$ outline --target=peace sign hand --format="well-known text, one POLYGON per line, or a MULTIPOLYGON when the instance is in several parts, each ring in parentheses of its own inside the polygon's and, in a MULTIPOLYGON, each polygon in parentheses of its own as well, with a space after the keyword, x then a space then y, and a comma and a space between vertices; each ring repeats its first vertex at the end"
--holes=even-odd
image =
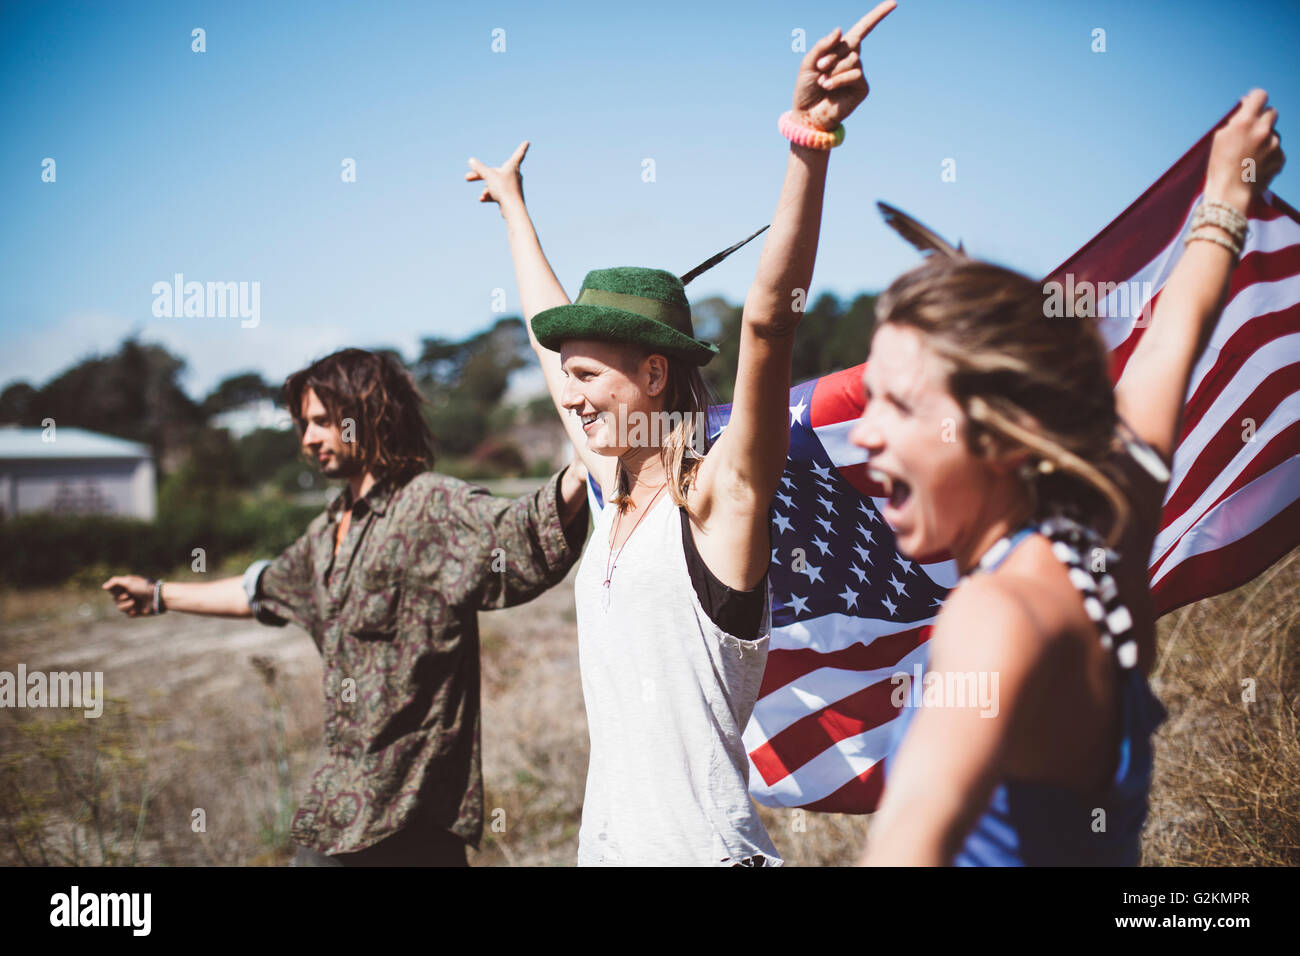
POLYGON ((530 145, 529 141, 524 141, 518 146, 513 154, 498 168, 488 167, 474 157, 468 160, 470 171, 465 174, 466 181, 482 181, 485 187, 479 198, 480 202, 495 202, 502 207, 503 216, 506 211, 506 206, 513 202, 523 205, 524 200, 520 167, 530 145))
POLYGON ((818 42, 803 58, 796 81, 793 103, 796 116, 808 125, 826 131, 833 131, 868 96, 869 88, 860 64, 860 44, 876 25, 898 5, 892 0, 885 0, 860 20, 843 37, 839 28, 818 42))

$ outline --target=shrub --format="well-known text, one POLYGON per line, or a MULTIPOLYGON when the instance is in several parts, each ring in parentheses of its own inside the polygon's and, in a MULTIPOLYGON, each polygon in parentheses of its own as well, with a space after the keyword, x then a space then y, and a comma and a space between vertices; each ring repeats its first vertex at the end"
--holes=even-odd
POLYGON ((106 515, 69 515, 34 513, 0 519, 0 583, 25 587, 63 583, 88 566, 111 567, 119 572, 158 576, 191 563, 193 548, 203 548, 208 569, 215 569, 232 556, 249 552, 272 558, 300 536, 321 507, 273 500, 247 504, 169 504, 154 523, 106 515))

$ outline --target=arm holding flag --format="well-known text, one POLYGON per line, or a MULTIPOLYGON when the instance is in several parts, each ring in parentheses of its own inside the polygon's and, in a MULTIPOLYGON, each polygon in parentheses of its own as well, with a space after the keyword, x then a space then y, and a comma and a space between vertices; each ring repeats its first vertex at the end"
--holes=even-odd
MULTIPOLYGON (((1214 240, 1188 242, 1161 295, 1149 327, 1138 342, 1115 390, 1117 408, 1121 417, 1168 462, 1177 443, 1189 377, 1221 311, 1237 256, 1214 240)), ((1262 192, 1285 163, 1278 134, 1274 130, 1278 110, 1266 107, 1267 93, 1257 89, 1246 95, 1227 123, 1214 134, 1202 201, 1226 203, 1245 217, 1255 191, 1262 192), (1254 172, 1253 182, 1247 180, 1247 170, 1254 172)), ((1200 226, 1220 238, 1233 241, 1232 234, 1218 225, 1200 226)))

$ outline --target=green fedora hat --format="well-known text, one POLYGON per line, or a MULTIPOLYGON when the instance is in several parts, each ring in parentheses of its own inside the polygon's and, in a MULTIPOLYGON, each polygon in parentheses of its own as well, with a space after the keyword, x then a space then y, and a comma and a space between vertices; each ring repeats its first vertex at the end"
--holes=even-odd
POLYGON ((565 340, 586 339, 634 345, 699 365, 708 363, 719 352, 716 346, 695 338, 689 305, 681 279, 668 271, 635 267, 620 267, 590 271, 586 276, 576 300, 571 304, 542 311, 532 318, 532 328, 539 342, 548 349, 557 351, 565 340))

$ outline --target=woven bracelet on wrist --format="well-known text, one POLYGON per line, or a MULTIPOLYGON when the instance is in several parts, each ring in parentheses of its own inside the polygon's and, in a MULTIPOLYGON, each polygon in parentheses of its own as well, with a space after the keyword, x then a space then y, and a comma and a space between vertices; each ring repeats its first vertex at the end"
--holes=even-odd
POLYGON ((1244 244, 1247 230, 1247 219, 1228 204, 1215 201, 1204 202, 1196 208, 1191 225, 1193 231, 1202 226, 1209 225, 1218 227, 1231 236, 1238 245, 1244 244))
POLYGON ((1229 240, 1206 230, 1199 230, 1191 233, 1185 241, 1185 246, 1196 240, 1200 240, 1209 241, 1217 244, 1230 251, 1234 257, 1239 257, 1241 252, 1240 247, 1229 240))
POLYGON ((1220 210, 1225 214, 1240 222, 1241 227, 1244 229, 1247 222, 1247 217, 1236 207, 1229 203, 1219 200, 1206 199, 1202 198, 1201 205, 1203 208, 1220 210))

